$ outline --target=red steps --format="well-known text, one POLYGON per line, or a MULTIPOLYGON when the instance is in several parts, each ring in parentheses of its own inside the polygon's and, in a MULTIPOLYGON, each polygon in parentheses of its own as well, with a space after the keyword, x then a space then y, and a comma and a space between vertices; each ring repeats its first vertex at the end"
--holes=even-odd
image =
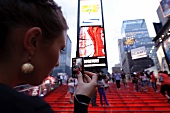
MULTIPOLYGON (((89 110, 88 108, 89 113, 145 113, 170 113, 170 106, 167 102, 166 98, 164 97, 159 93, 155 93, 151 87, 149 87, 149 91, 145 93, 146 92, 135 92, 134 93, 132 84, 130 84, 130 87, 124 88, 126 87, 122 87, 121 90, 116 90, 115 84, 111 83, 110 82, 110 86, 111 92, 107 92, 107 98, 110 105, 111 106, 107 106, 101 107, 102 106, 96 107, 92 107, 90 103, 89 106, 89 110)), ((52 108, 56 113, 73 113, 73 109, 74 105, 69 103, 69 96, 66 96, 68 87, 65 85, 63 85, 56 89, 50 94, 45 97, 44 96, 44 100, 48 102, 52 108)), ((100 104, 99 93, 98 95, 97 93, 97 97, 96 101, 99 106, 100 104)))

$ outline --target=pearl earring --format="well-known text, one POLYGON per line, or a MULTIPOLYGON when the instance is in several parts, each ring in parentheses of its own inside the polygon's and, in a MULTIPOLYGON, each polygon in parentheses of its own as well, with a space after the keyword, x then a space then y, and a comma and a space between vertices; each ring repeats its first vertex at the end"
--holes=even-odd
POLYGON ((33 72, 34 68, 34 66, 30 63, 24 63, 21 68, 22 72, 26 74, 28 74, 32 72, 33 72))

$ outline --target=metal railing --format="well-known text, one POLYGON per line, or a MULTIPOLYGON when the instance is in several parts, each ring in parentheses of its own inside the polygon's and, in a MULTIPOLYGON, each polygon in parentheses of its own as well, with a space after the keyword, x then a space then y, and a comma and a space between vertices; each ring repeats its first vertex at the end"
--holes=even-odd
POLYGON ((44 96, 50 92, 51 91, 55 89, 58 85, 56 84, 47 83, 47 84, 44 83, 38 86, 32 86, 28 84, 21 85, 17 86, 14 87, 15 90, 19 92, 22 92, 27 95, 34 96, 44 96))

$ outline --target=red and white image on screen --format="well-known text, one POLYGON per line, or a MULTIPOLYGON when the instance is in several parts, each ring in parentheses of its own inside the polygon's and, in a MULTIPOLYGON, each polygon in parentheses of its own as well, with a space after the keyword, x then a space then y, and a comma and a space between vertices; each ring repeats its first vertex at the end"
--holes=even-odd
POLYGON ((103 28, 99 26, 91 26, 87 27, 81 27, 80 31, 79 42, 79 56, 82 57, 101 57, 105 56, 104 45, 104 37, 103 28))

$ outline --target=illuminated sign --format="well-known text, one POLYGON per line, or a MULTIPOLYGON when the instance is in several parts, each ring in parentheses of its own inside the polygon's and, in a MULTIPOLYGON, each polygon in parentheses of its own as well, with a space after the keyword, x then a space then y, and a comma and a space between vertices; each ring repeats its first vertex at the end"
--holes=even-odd
POLYGON ((89 26, 98 25, 102 26, 102 18, 101 5, 101 1, 99 0, 80 0, 80 26, 89 26))
POLYGON ((160 70, 165 70, 169 71, 167 62, 165 58, 165 53, 164 55, 163 47, 160 45, 156 53, 157 55, 160 67, 160 70))
POLYGON ((133 38, 127 38, 125 42, 126 45, 133 45, 135 41, 135 39, 133 38))
POLYGON ((130 37, 124 37, 123 39, 123 43, 124 51, 129 51, 130 53, 130 50, 136 48, 136 43, 134 38, 130 37))
POLYGON ((81 27, 80 31, 79 40, 79 56, 82 57, 101 57, 105 56, 104 43, 104 37, 103 28, 98 26, 92 26, 88 27, 81 27))
POLYGON ((162 9, 163 15, 164 17, 168 17, 170 14, 170 0, 162 0, 160 3, 161 11, 162 9))
POLYGON ((105 58, 91 58, 85 57, 84 60, 84 66, 85 68, 92 67, 106 67, 106 63, 105 60, 106 62, 105 58))
POLYGON ((106 51, 105 38, 103 25, 102 12, 101 0, 80 0, 78 6, 79 4, 79 15, 78 13, 79 26, 78 31, 77 29, 79 35, 78 36, 78 41, 77 56, 79 57, 83 57, 84 59, 84 67, 87 68, 95 68, 97 67, 102 68, 106 68, 107 66, 106 55, 106 51))
POLYGON ((131 50, 131 53, 132 59, 136 59, 140 58, 147 57, 146 50, 144 46, 142 47, 136 48, 131 50))
POLYGON ((165 52, 165 54, 167 58, 169 64, 170 66, 170 38, 166 39, 163 43, 163 45, 165 52))

